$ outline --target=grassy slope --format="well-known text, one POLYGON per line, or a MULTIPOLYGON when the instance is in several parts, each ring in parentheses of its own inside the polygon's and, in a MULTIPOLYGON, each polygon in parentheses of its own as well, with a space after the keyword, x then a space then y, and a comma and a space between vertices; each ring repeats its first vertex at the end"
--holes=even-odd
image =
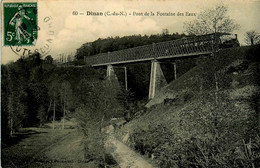
POLYGON ((148 103, 146 107, 150 107, 145 114, 127 124, 118 134, 122 139, 127 131, 130 138, 127 143, 139 152, 155 159, 155 162, 161 167, 167 167, 178 166, 185 167, 194 164, 204 165, 205 167, 209 166, 207 160, 213 146, 223 150, 216 154, 214 160, 216 164, 221 166, 229 164, 225 157, 231 155, 231 145, 237 145, 247 131, 249 114, 252 109, 248 100, 258 91, 257 82, 256 84, 258 63, 246 60, 246 53, 249 48, 245 47, 226 49, 218 52, 216 59, 211 57, 199 59, 198 65, 185 74, 162 89, 161 93, 148 103), (214 64, 216 67, 219 91, 215 92, 214 64), (200 154, 192 152, 194 147, 198 150, 200 154))
POLYGON ((40 152, 60 139, 64 136, 65 136, 72 131, 71 129, 61 130, 62 129, 57 130, 53 130, 49 128, 23 128, 19 134, 23 135, 23 136, 19 142, 9 147, 2 147, 2 166, 5 167, 27 167, 27 164, 31 162, 32 158, 40 152))
MULTIPOLYGON (((205 69, 207 69, 207 65, 206 67, 205 64, 206 62, 211 60, 210 59, 206 60, 201 59, 198 62, 206 61, 200 64, 199 66, 196 66, 176 80, 171 82, 171 83, 164 88, 162 90, 160 94, 156 95, 156 97, 147 104, 148 108, 152 106, 152 105, 159 104, 163 102, 165 98, 173 98, 185 91, 188 90, 198 91, 200 89, 201 85, 201 79, 203 79, 203 75, 205 75, 205 69)), ((227 66, 236 60, 241 60, 245 59, 245 53, 247 49, 248 48, 244 48, 240 47, 239 48, 235 48, 227 49, 219 51, 217 55, 218 59, 216 60, 217 70, 219 70, 227 66)), ((178 72, 178 67, 177 70, 178 72)))

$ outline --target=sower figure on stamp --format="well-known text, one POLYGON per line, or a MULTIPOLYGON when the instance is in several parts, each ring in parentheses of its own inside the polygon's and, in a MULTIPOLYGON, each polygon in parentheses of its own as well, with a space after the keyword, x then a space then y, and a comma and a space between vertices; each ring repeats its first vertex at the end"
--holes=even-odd
POLYGON ((32 19, 26 15, 26 12, 22 5, 19 5, 18 8, 17 14, 16 12, 15 14, 10 21, 9 24, 14 25, 15 25, 16 36, 15 39, 19 42, 17 43, 21 44, 22 40, 27 41, 28 44, 30 41, 31 34, 26 31, 26 27, 23 26, 26 24, 22 24, 25 22, 23 22, 24 18, 30 21, 34 20, 32 19))

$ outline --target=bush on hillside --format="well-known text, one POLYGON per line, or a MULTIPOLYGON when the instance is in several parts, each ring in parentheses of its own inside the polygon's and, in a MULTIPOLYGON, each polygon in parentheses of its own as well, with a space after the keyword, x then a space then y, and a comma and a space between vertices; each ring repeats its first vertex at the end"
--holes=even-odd
POLYGON ((260 44, 256 45, 251 47, 250 48, 247 52, 246 55, 247 53, 246 58, 249 60, 255 62, 259 62, 260 60, 260 55, 259 57, 260 53, 260 44))
POLYGON ((105 167, 106 165, 115 163, 112 158, 108 153, 105 148, 106 132, 105 134, 104 128, 109 125, 112 118, 119 118, 124 116, 124 111, 128 104, 128 98, 123 96, 129 95, 121 91, 120 86, 113 83, 108 80, 104 81, 100 80, 94 80, 90 81, 83 78, 79 83, 77 92, 79 93, 78 97, 80 101, 80 106, 76 109, 75 116, 77 119, 78 127, 84 135, 83 143, 85 147, 85 155, 90 161, 95 160, 101 167, 105 167))

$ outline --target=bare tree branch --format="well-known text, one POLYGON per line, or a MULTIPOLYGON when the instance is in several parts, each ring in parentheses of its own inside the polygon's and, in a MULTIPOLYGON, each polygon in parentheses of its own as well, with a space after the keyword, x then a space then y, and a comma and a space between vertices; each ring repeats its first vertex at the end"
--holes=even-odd
POLYGON ((218 32, 223 33, 230 33, 235 30, 239 28, 239 25, 235 23, 233 19, 231 19, 228 15, 228 7, 222 4, 221 4, 219 5, 218 5, 214 8, 210 8, 206 9, 199 13, 198 17, 194 20, 193 21, 184 23, 184 28, 186 33, 196 35, 200 35, 214 33, 218 32))
POLYGON ((258 44, 260 43, 260 36, 256 31, 252 30, 247 32, 246 32, 245 36, 245 40, 246 44, 253 46, 253 45, 258 44))

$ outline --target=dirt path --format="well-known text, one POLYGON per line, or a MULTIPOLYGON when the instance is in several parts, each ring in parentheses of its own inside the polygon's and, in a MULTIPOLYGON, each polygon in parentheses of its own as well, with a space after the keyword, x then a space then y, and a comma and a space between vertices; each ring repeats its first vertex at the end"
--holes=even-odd
POLYGON ((81 141, 83 137, 75 130, 74 130, 65 137, 58 142, 53 145, 49 148, 44 151, 38 156, 37 157, 31 165, 31 167, 42 167, 63 168, 91 168, 95 167, 94 163, 88 163, 86 158, 85 160, 84 153, 84 149, 83 145, 81 141))
POLYGON ((154 166, 153 166, 144 159, 137 153, 131 149, 123 143, 117 140, 113 135, 112 131, 107 134, 109 134, 108 137, 106 144, 107 149, 109 150, 114 158, 117 162, 119 164, 120 168, 154 168, 154 166))
MULTIPOLYGON (((87 160, 84 156, 84 148, 82 143, 81 145, 81 141, 83 137, 76 129, 70 129, 60 130, 62 129, 53 130, 49 128, 31 128, 26 131, 26 137, 22 138, 17 144, 13 144, 12 146, 2 149, 2 155, 1 162, 3 168, 36 168, 94 168, 99 167, 93 162, 87 162, 87 160)), ((121 168, 153 168, 153 166, 144 159, 138 154, 121 142, 114 138, 113 133, 107 135, 108 137, 106 143, 111 152, 112 155, 115 159, 121 168)))

